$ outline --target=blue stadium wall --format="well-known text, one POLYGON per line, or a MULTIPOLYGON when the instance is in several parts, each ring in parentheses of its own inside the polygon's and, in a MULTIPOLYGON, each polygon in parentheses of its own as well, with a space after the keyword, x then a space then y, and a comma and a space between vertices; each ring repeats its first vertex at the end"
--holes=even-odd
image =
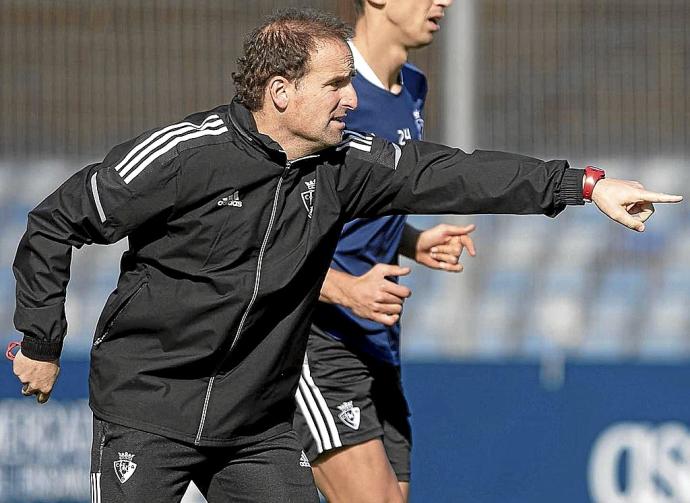
MULTIPOLYGON (((653 503, 690 501, 690 401, 688 397, 690 365, 612 364, 568 363, 555 378, 538 363, 414 363, 405 365, 404 376, 413 413, 414 439, 412 502, 533 503, 653 503)), ((43 407, 21 397, 9 363, 0 372, 0 502, 89 502, 88 470, 91 423, 87 402, 87 361, 64 361, 59 383, 50 402, 43 407)))

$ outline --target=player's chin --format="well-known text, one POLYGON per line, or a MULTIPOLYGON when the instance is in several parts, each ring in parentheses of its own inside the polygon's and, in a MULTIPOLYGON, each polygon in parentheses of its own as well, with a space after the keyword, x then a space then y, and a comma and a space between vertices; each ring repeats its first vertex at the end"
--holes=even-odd
POLYGON ((337 145, 341 143, 343 135, 341 131, 336 130, 328 129, 319 136, 317 141, 319 148, 329 148, 337 145))
POLYGON ((329 146, 335 146, 341 143, 343 137, 342 132, 337 132, 339 133, 333 133, 328 135, 325 139, 325 143, 329 146))
POLYGON ((421 48, 427 46, 433 42, 434 32, 430 31, 424 31, 418 35, 410 46, 412 48, 421 48))
POLYGON ((327 129, 326 134, 329 140, 333 139, 336 143, 341 141, 345 127, 345 123, 336 121, 331 121, 327 129))

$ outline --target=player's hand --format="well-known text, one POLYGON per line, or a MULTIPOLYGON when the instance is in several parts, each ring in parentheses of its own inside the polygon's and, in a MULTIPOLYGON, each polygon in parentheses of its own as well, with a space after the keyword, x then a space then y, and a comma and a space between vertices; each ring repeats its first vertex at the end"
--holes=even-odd
POLYGON ((440 269, 451 272, 461 272, 464 268, 459 259, 465 248, 470 256, 476 256, 476 251, 473 241, 469 234, 475 230, 475 225, 459 226, 441 224, 420 233, 416 245, 415 260, 419 263, 433 269, 440 269))
POLYGON ((643 233, 645 226, 644 222, 654 213, 653 203, 676 203, 682 201, 683 197, 678 195, 672 195, 647 191, 640 182, 605 178, 596 183, 592 195, 592 200, 599 209, 613 220, 629 228, 643 233))
POLYGON ((411 289, 387 279, 391 277, 403 276, 409 274, 411 268, 385 264, 377 264, 369 271, 360 277, 353 277, 347 292, 347 300, 345 305, 351 309, 355 315, 389 326, 393 325, 399 320, 404 300, 411 295, 411 289))
POLYGON ((13 372, 22 384, 21 393, 25 396, 29 396, 36 395, 38 403, 44 403, 48 401, 60 369, 59 364, 59 360, 47 361, 39 361, 28 358, 19 351, 15 356, 13 364, 13 372))

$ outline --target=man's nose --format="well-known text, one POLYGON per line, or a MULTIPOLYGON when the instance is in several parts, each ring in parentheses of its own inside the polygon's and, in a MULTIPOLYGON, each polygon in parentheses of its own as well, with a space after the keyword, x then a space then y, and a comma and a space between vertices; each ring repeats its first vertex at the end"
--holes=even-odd
POLYGON ((358 100, 356 92, 352 84, 350 82, 347 86, 342 89, 342 93, 341 102, 342 106, 350 110, 356 109, 358 104, 358 100))

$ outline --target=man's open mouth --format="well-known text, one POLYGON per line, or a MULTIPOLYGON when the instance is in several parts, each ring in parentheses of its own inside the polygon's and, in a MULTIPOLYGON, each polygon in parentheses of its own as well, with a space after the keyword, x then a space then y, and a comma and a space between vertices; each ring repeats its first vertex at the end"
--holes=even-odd
POLYGON ((437 16, 429 17, 428 20, 430 22, 435 26, 439 28, 440 28, 440 22, 443 16, 441 15, 437 16))

